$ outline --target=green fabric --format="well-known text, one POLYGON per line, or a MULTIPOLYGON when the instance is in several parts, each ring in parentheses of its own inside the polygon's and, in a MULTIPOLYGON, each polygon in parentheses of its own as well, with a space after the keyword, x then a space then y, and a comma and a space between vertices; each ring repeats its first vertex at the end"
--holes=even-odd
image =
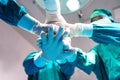
POLYGON ((26 73, 28 76, 28 80, 69 80, 65 78, 68 76, 66 76, 61 72, 60 67, 57 63, 57 62, 52 61, 54 62, 50 61, 52 62, 50 62, 45 66, 41 68, 36 66, 35 67, 34 60, 34 56, 40 54, 36 52, 33 52, 29 54, 25 59, 23 63, 24 68, 26 73))
POLYGON ((66 80, 65 77, 66 76, 62 76, 64 75, 60 72, 60 68, 59 65, 55 62, 49 62, 45 68, 40 70, 39 73, 38 77, 40 78, 37 80, 66 80))
POLYGON ((81 51, 78 53, 76 61, 75 60, 72 64, 75 66, 76 66, 85 72, 89 74, 92 72, 94 72, 96 76, 97 80, 120 80, 120 48, 119 46, 115 46, 111 44, 107 45, 103 44, 100 44, 98 45, 93 48, 87 53, 81 52, 81 51))
POLYGON ((90 17, 91 18, 93 18, 97 16, 104 16, 108 17, 108 16, 100 11, 96 11, 92 13, 90 17))
POLYGON ((91 19, 97 16, 103 16, 107 17, 111 20, 114 21, 113 16, 112 18, 112 14, 109 10, 101 9, 95 9, 90 16, 91 19))
POLYGON ((109 78, 109 80, 120 80, 120 47, 119 46, 115 46, 110 44, 109 45, 105 45, 101 44, 98 48, 99 54, 102 59, 105 66, 106 71, 109 78))

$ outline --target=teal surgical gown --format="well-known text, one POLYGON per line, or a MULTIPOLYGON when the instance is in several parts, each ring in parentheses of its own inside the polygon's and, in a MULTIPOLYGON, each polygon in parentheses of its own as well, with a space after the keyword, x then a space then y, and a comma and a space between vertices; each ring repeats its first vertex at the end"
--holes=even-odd
POLYGON ((104 24, 100 23, 102 24, 94 24, 94 28, 92 37, 91 38, 92 40, 98 43, 105 44, 112 44, 118 46, 120 46, 120 23, 108 23, 104 24))
POLYGON ((82 70, 88 74, 91 74, 89 73, 94 72, 97 78, 97 80, 120 80, 120 47, 118 46, 117 46, 110 44, 100 44, 94 47, 94 48, 89 51, 91 52, 86 53, 79 51, 77 55, 77 59, 72 63, 73 65, 78 67, 78 68, 82 70))
MULTIPOLYGON (((23 63, 23 65, 27 74, 30 75, 40 74, 39 75, 40 80, 46 80, 51 77, 52 80, 69 80, 70 78, 74 73, 74 68, 76 67, 82 70, 88 74, 90 74, 92 72, 95 74, 97 79, 95 80, 120 80, 120 47, 110 44, 100 44, 96 46, 87 53, 83 52, 82 50, 78 50, 77 52, 77 56, 75 60, 76 61, 71 62, 67 62, 62 64, 60 64, 57 62, 51 62, 44 67, 40 68, 35 66, 34 63, 34 59, 33 61, 34 56, 38 54, 39 53, 33 53, 29 55, 28 56, 23 63), (49 73, 54 73, 52 74, 49 73)), ((36 78, 36 76, 34 77, 35 78, 36 78)), ((38 79, 36 79, 34 79, 36 80, 38 79)))
POLYGON ((28 80, 69 80, 70 76, 72 75, 74 71, 74 67, 72 67, 70 63, 66 62, 65 64, 61 65, 56 62, 57 61, 52 61, 47 64, 45 65, 47 66, 41 67, 37 67, 34 63, 34 58, 37 54, 38 55, 40 54, 37 52, 33 52, 27 56, 23 63, 24 68, 26 73, 28 76, 28 80), (60 72, 63 70, 64 70, 64 72, 60 72))

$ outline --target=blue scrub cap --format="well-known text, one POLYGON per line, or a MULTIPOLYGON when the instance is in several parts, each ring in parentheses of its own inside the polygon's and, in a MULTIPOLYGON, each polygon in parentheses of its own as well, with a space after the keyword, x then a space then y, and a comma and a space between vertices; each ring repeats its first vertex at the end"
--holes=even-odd
POLYGON ((91 19, 97 16, 103 16, 107 17, 112 21, 114 22, 114 20, 112 16, 112 14, 109 10, 101 9, 95 9, 92 13, 90 17, 90 19, 91 19))

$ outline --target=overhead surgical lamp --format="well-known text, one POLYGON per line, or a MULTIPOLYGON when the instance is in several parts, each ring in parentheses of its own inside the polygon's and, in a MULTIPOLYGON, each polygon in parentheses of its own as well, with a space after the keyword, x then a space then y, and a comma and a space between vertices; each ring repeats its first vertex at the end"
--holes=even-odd
MULTIPOLYGON (((72 13, 79 10, 84 7, 87 3, 91 1, 92 0, 60 0, 61 13, 63 14, 67 14, 72 13)), ((38 5, 40 7, 44 9, 45 9, 45 8, 43 0, 36 0, 36 2, 38 5)))

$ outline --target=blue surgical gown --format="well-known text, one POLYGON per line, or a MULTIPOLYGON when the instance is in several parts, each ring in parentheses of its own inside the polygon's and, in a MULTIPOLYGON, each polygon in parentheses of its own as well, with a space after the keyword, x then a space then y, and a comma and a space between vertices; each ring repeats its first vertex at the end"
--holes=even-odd
POLYGON ((33 63, 34 59, 33 61, 34 56, 38 54, 39 53, 34 53, 33 55, 33 53, 29 55, 28 56, 23 63, 23 65, 27 74, 30 75, 34 75, 38 73, 39 73, 39 76, 40 80, 46 80, 51 77, 53 77, 50 79, 55 80, 69 80, 70 78, 74 73, 74 68, 76 67, 82 70, 88 74, 91 74, 89 73, 94 72, 94 75, 95 73, 97 79, 95 80, 120 80, 120 47, 110 44, 100 44, 98 45, 93 48, 87 53, 83 52, 82 50, 78 50, 77 53, 77 59, 76 57, 75 61, 71 62, 67 62, 62 64, 60 64, 56 62, 51 62, 44 67, 40 68, 35 66, 34 61, 33 63), (53 73, 52 75, 49 73, 53 73))
POLYGON ((17 24, 22 17, 26 14, 27 14, 27 13, 24 8, 25 7, 23 7, 16 3, 16 0, 0 0, 0 19, 1 19, 9 24, 13 25, 17 27, 17 24), (6 3, 5 4, 5 2, 6 2, 6 3))
POLYGON ((37 54, 38 55, 40 54, 37 52, 33 52, 27 56, 23 63, 24 68, 26 73, 28 76, 28 80, 69 80, 69 79, 73 73, 74 71, 74 66, 73 68, 71 64, 67 62, 64 64, 59 64, 55 61, 52 61, 46 64, 46 66, 42 67, 37 67, 34 63, 34 58, 37 54), (64 72, 60 72, 63 70, 64 70, 64 72))
POLYGON ((94 28, 92 37, 91 38, 92 40, 98 43, 105 44, 112 44, 118 46, 120 46, 120 23, 106 23, 102 24, 103 23, 99 24, 94 24, 94 28))

